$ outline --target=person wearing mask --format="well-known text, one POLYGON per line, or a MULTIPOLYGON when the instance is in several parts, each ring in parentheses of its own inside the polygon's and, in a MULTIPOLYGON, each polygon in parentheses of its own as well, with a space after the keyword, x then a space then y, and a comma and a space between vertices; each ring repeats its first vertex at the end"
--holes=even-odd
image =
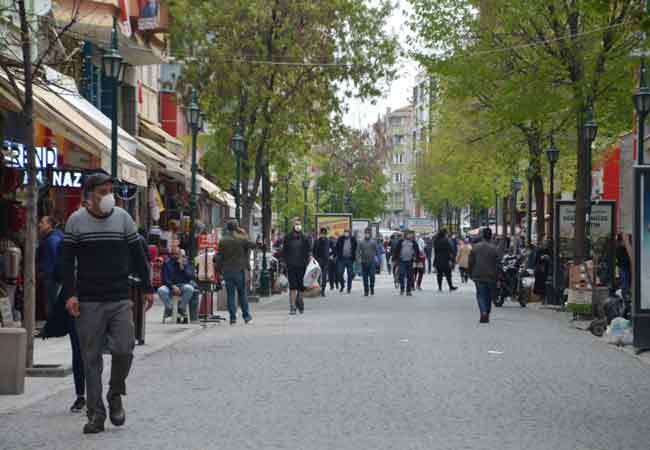
POLYGON ((47 307, 48 315, 54 310, 58 295, 59 288, 59 284, 55 279, 54 274, 58 256, 60 245, 64 238, 64 233, 56 227, 56 223, 52 216, 43 216, 38 223, 39 238, 38 254, 37 252, 38 270, 40 283, 47 300, 47 307))
POLYGON ((469 275, 468 271, 469 265, 469 255, 473 246, 468 241, 460 240, 459 243, 460 247, 456 259, 456 263, 458 264, 462 283, 467 283, 469 279, 469 275))
MULTIPOLYGON (((65 309, 65 300, 63 297, 63 292, 59 287, 63 282, 63 232, 61 231, 61 239, 56 246, 51 249, 54 253, 51 255, 54 259, 54 269, 52 273, 52 279, 57 291, 55 303, 48 310, 48 314, 47 321, 40 335, 43 338, 62 337, 69 334, 72 353, 72 366, 76 397, 76 400, 70 408, 70 412, 75 413, 82 412, 86 405, 85 394, 85 381, 83 363, 79 338, 74 319, 65 309)), ((39 232, 43 235, 52 225, 53 220, 47 216, 44 216, 39 223, 39 232), (44 223, 44 218, 47 223, 44 223)), ((59 230, 58 226, 54 229, 59 230)))
POLYGON ((302 314, 304 311, 304 301, 302 295, 304 291, 304 286, 303 281, 307 266, 311 258, 311 248, 309 240, 302 231, 302 227, 300 219, 294 217, 292 231, 285 237, 283 249, 283 254, 287 268, 290 293, 290 315, 295 315, 297 310, 302 314))
POLYGON ((424 248, 427 262, 428 274, 432 274, 432 268, 433 246, 433 239, 431 235, 427 233, 424 240, 425 244, 424 248))
POLYGON ((330 258, 332 251, 327 228, 321 228, 320 232, 320 236, 314 245, 313 254, 321 268, 321 277, 320 282, 321 292, 321 296, 325 298, 325 292, 327 284, 330 258))
POLYGON ((376 269, 376 259, 378 251, 377 241, 371 238, 371 231, 368 227, 364 232, 364 238, 358 243, 357 250, 357 259, 361 267, 361 272, 363 280, 364 290, 364 296, 374 295, 376 269))
POLYGON ((399 279, 400 295, 404 295, 405 290, 406 288, 406 295, 411 297, 414 284, 414 264, 417 258, 419 251, 418 245, 415 239, 414 233, 410 231, 406 231, 405 238, 400 240, 397 245, 395 252, 399 267, 399 279))
POLYGON ((186 313, 190 301, 194 293, 194 289, 191 283, 193 278, 192 267, 181 257, 181 249, 177 246, 172 246, 169 259, 162 265, 161 278, 162 284, 158 290, 158 296, 165 306, 164 316, 168 317, 172 315, 172 296, 181 296, 181 300, 178 313, 182 318, 187 319, 186 313))
POLYGON ((328 263, 328 277, 330 286, 330 290, 339 289, 340 285, 337 263, 336 247, 337 243, 337 238, 333 236, 330 239, 330 255, 328 263))
POLYGON ((631 275, 631 260, 629 251, 622 233, 618 233, 616 239, 616 265, 619 271, 621 293, 623 298, 627 301, 630 297, 631 275))
POLYGON ((131 271, 136 272, 143 283, 144 298, 148 310, 153 303, 153 291, 147 258, 142 249, 134 220, 126 211, 115 206, 112 178, 104 170, 85 176, 84 191, 87 196, 87 205, 73 213, 66 224, 63 249, 63 287, 66 309, 75 318, 80 340, 85 369, 87 410, 88 421, 82 431, 88 435, 104 431, 106 412, 102 397, 103 350, 107 341, 112 356, 111 371, 108 394, 109 417, 114 427, 123 425, 126 417, 121 397, 126 394, 126 380, 132 365, 135 338, 129 277, 131 271))
POLYGON ((478 243, 474 245, 469 255, 469 273, 476 286, 476 296, 480 313, 480 323, 489 323, 492 299, 496 290, 497 274, 500 261, 498 248, 492 243, 492 232, 490 228, 483 228, 482 233, 483 239, 478 243))
POLYGON ((436 269, 437 281, 439 291, 442 291, 442 285, 443 277, 446 279, 451 293, 458 288, 453 286, 451 273, 453 265, 455 261, 455 253, 451 241, 447 236, 447 233, 445 229, 441 229, 437 237, 434 242, 434 250, 435 254, 434 263, 436 269))
POLYGON ((357 250, 357 240, 351 235, 350 230, 345 230, 344 235, 337 240, 336 253, 338 258, 339 280, 341 284, 340 288, 340 292, 343 292, 345 286, 343 273, 347 271, 347 277, 346 281, 347 285, 347 293, 349 294, 351 291, 353 276, 354 262, 357 250))
POLYGON ((227 224, 225 232, 219 242, 219 251, 215 258, 215 263, 217 270, 221 275, 226 285, 228 307, 230 324, 235 326, 237 318, 237 302, 235 298, 236 291, 238 302, 242 312, 242 318, 246 324, 252 323, 252 317, 247 299, 246 282, 246 271, 249 267, 249 251, 260 245, 248 238, 248 235, 244 229, 240 228, 236 221, 231 221, 227 224))

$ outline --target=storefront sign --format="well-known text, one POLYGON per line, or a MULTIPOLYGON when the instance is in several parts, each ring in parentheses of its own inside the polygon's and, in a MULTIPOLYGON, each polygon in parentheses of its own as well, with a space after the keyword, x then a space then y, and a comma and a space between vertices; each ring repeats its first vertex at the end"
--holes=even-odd
MULTIPOLYGON (((11 142, 12 141, 4 141, 2 147, 2 151, 5 161, 9 167, 15 168, 26 169, 28 164, 28 153, 23 144, 11 142)), ((56 148, 52 147, 35 147, 35 163, 37 169, 54 168, 58 167, 58 152, 56 148)))
POLYGON ((327 228, 329 237, 335 237, 342 236, 345 230, 351 229, 352 225, 351 214, 316 214, 316 229, 320 232, 320 228, 327 228))
POLYGON ((433 219, 425 218, 407 218, 407 228, 417 233, 423 233, 421 234, 429 233, 433 233, 433 219))

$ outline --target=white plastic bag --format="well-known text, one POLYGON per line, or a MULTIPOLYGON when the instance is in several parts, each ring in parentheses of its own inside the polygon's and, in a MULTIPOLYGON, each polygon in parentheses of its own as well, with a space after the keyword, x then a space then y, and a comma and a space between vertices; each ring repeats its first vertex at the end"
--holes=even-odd
POLYGON ((317 283, 320 277, 321 273, 321 269, 319 265, 315 259, 312 259, 307 266, 303 280, 303 285, 306 289, 317 283))
POLYGON ((288 278, 284 275, 282 274, 278 276, 276 283, 279 288, 279 289, 284 290, 288 288, 289 287, 289 283, 288 278))
POLYGON ((609 343, 617 345, 622 345, 631 344, 632 338, 632 331, 631 322, 621 317, 616 317, 618 318, 613 319, 607 329, 606 334, 607 339, 609 343))

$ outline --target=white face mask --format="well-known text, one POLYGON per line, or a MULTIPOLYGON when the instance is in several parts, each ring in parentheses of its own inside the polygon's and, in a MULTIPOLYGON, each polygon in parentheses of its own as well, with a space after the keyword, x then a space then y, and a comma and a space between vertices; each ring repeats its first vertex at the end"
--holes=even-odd
POLYGON ((112 193, 106 195, 102 197, 99 203, 99 208, 102 213, 107 214, 111 212, 115 206, 115 198, 113 194, 112 193))
POLYGON ((296 225, 295 224, 294 229, 296 232, 300 232, 302 229, 301 225, 296 225))

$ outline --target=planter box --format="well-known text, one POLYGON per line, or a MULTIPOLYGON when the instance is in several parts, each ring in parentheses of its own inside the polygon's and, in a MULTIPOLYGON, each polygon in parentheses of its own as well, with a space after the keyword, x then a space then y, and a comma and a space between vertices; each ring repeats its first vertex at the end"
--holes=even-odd
POLYGON ((26 351, 27 339, 26 330, 22 328, 0 328, 0 362, 0 395, 19 395, 24 393, 24 387, 26 360, 26 351))

